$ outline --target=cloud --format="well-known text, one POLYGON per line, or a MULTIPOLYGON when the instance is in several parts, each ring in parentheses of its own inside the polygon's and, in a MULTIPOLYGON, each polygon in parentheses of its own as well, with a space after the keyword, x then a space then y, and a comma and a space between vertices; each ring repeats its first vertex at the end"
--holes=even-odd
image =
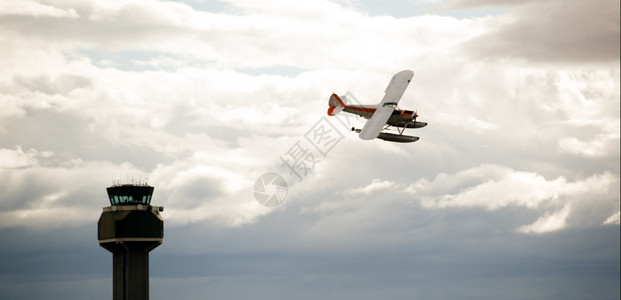
POLYGON ((570 206, 568 205, 560 210, 552 213, 547 213, 543 216, 538 219, 532 224, 523 226, 517 229, 518 232, 525 233, 531 233, 540 234, 557 231, 562 229, 566 227, 566 220, 570 212, 570 206))
POLYGON ((394 182, 388 181, 382 181, 375 179, 377 180, 373 180, 371 184, 367 186, 359 188, 350 188, 345 191, 346 194, 356 195, 357 194, 367 194, 389 189, 394 186, 394 182))
POLYGON ((35 1, 17 1, 9 0, 7 1, 3 1, 0 5, 0 15, 24 15, 38 17, 72 18, 77 18, 77 12, 73 9, 64 9, 35 1))
MULTIPOLYGON (((278 4, 257 6, 248 2, 230 2, 236 14, 200 12, 182 3, 139 1, 54 3, 59 10, 77 12, 77 19, 66 15, 37 18, 12 10, 3 15, 4 31, 11 34, 4 51, 13 59, 1 60, 8 71, 0 76, 0 90, 5 100, 2 121, 4 148, 32 149, 33 153, 55 153, 41 164, 71 164, 72 160, 118 164, 129 162, 141 173, 149 174, 166 198, 172 197, 169 213, 176 207, 188 215, 188 223, 217 218, 227 225, 249 224, 266 213, 244 208, 238 216, 233 211, 247 202, 229 200, 245 194, 243 187, 231 188, 231 182, 244 182, 249 186, 271 163, 284 151, 325 113, 325 99, 330 92, 352 90, 368 103, 379 97, 394 68, 417 67, 415 80, 403 99, 403 106, 424 105, 421 114, 431 125, 420 132, 423 142, 417 144, 419 160, 408 154, 413 150, 396 145, 378 143, 366 145, 370 160, 386 153, 416 164, 419 176, 469 168, 492 161, 511 166, 520 163, 538 165, 531 157, 543 150, 607 162, 614 159, 618 137, 618 115, 609 108, 618 106, 618 71, 542 70, 511 64, 501 66, 489 61, 469 61, 461 58, 458 45, 490 32, 490 18, 460 19, 430 15, 408 18, 372 17, 329 2, 316 2, 298 7, 278 4), (244 69, 288 64, 301 70, 295 76, 244 73, 244 69), (56 30, 47 36, 23 24, 29 20, 56 30), (588 153, 580 152, 588 141, 593 141, 588 153), (502 153, 508 149, 521 149, 508 156, 502 153), (170 69, 156 67, 163 60, 170 69), (223 209, 207 209, 217 202, 223 209), (187 174, 178 178, 166 172, 187 174), (149 63, 154 69, 139 68, 149 63), (43 42, 50 47, 35 46, 43 42), (23 30, 28 34, 14 35, 23 30)), ((403 183, 369 174, 368 180, 377 184, 349 190, 353 193, 372 193, 403 183)), ((537 169, 520 175, 525 184, 554 185, 555 181, 541 180, 539 172, 559 173, 557 162, 553 171, 537 169)), ((396 168, 395 176, 411 176, 398 165, 382 166, 371 163, 367 172, 376 174, 396 168)), ((343 151, 359 153, 357 146, 344 146, 343 151)))
POLYGON ((144 57, 135 60, 143 60, 141 64, 157 64, 165 59, 168 66, 183 66, 191 62, 219 68, 263 68, 278 65, 305 69, 324 68, 342 68, 355 69, 371 61, 382 60, 385 64, 398 65, 405 59, 432 49, 439 49, 476 35, 484 30, 482 22, 475 20, 458 20, 450 17, 432 16, 423 16, 416 18, 398 19, 391 17, 369 17, 328 1, 317 1, 301 5, 284 5, 278 1, 258 6, 244 1, 232 1, 229 5, 241 15, 212 13, 194 10, 182 3, 142 1, 106 1, 78 2, 71 1, 55 3, 62 10, 70 9, 77 12, 78 18, 41 18, 34 20, 32 16, 11 14, 4 18, 5 32, 13 37, 5 41, 7 50, 13 49, 22 42, 48 45, 48 49, 55 49, 74 52, 86 52, 95 50, 103 56, 99 63, 107 63, 116 56, 127 57, 136 52, 149 53, 153 56, 145 61, 144 57), (41 35, 41 30, 31 24, 45 24, 46 35, 41 35), (19 30, 20 35, 12 35, 19 30))
POLYGON ((244 154, 245 150, 238 149, 222 155, 214 155, 209 152, 198 152, 184 160, 178 161, 171 164, 161 164, 151 173, 150 181, 156 188, 154 195, 157 194, 157 203, 166 207, 164 215, 168 222, 169 226, 181 226, 192 223, 207 221, 217 226, 238 227, 255 222, 257 218, 270 212, 268 208, 262 206, 252 198, 251 189, 256 178, 245 172, 244 164, 258 164, 257 160, 244 154))
POLYGON ((54 95, 59 94, 67 96, 72 92, 78 89, 88 88, 91 87, 92 83, 91 79, 83 76, 64 74, 59 74, 56 78, 52 78, 43 75, 36 77, 28 78, 17 76, 13 79, 17 86, 23 87, 23 89, 35 92, 38 92, 49 95, 54 95))
POLYGON ((619 133, 614 134, 601 134, 588 141, 583 141, 573 137, 564 138, 559 141, 559 148, 560 152, 582 155, 589 157, 594 157, 607 155, 611 153, 608 149, 614 149, 619 143, 619 133))
POLYGON ((619 225, 620 223, 620 213, 618 210, 617 212, 613 214, 604 221, 603 224, 615 224, 619 225))
POLYGON ((24 168, 32 166, 38 162, 36 157, 40 154, 35 150, 31 148, 29 152, 24 152, 18 145, 15 150, 12 150, 4 148, 0 148, 0 168, 5 169, 24 168))
POLYGON ((532 224, 519 227, 518 231, 524 233, 543 233, 560 230, 569 226, 597 226, 609 218, 611 213, 618 210, 619 203, 618 188, 619 178, 617 174, 606 173, 594 175, 586 179, 569 182, 562 176, 550 181, 535 173, 519 171, 495 165, 483 165, 476 168, 458 172, 454 174, 440 174, 433 181, 421 180, 408 187, 408 191, 421 200, 421 204, 423 208, 434 210, 461 207, 483 208, 492 211, 511 206, 524 207, 544 214, 532 224), (448 193, 444 191, 453 191, 448 193))
POLYGON ((97 219, 100 207, 109 205, 104 187, 110 184, 110 175, 125 171, 134 174, 142 173, 130 164, 120 165, 94 161, 85 162, 77 159, 59 164, 55 162, 56 156, 50 152, 43 155, 36 155, 36 161, 31 161, 29 166, 15 169, 0 168, 0 184, 4 192, 0 198, 0 228, 23 227, 40 230, 45 230, 50 228, 69 227, 91 222, 97 219))
MULTIPOLYGON (((600 0, 594 1, 566 3, 565 1, 539 1, 522 3, 513 7, 510 14, 492 20, 498 29, 471 40, 465 48, 474 58, 494 58, 523 59, 527 61, 542 63, 558 62, 567 63, 603 63, 619 61, 620 42, 619 19, 619 1, 600 0)), ((457 5, 464 3, 469 6, 486 4, 491 5, 500 5, 496 2, 482 1, 456 2, 457 5)))

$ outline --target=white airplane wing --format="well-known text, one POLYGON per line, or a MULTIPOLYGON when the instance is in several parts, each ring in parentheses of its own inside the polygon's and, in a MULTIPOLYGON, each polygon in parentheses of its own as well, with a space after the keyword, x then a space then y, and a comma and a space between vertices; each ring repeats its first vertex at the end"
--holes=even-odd
POLYGON ((365 124, 359 134, 359 137, 364 140, 370 140, 376 138, 380 133, 393 112, 397 103, 398 103, 410 82, 413 77, 413 71, 409 70, 403 70, 393 76, 385 91, 384 97, 371 117, 365 124), (392 104, 384 105, 387 103, 391 103, 392 104))
POLYGON ((392 106, 378 107, 371 118, 367 121, 362 129, 359 134, 359 137, 364 140, 371 140, 377 137, 386 124, 387 121, 391 116, 394 109, 392 106))
POLYGON ((400 100, 406 89, 413 77, 414 73, 410 70, 403 70, 393 76, 390 82, 385 91, 385 95, 380 104, 381 105, 391 102, 397 104, 400 100))

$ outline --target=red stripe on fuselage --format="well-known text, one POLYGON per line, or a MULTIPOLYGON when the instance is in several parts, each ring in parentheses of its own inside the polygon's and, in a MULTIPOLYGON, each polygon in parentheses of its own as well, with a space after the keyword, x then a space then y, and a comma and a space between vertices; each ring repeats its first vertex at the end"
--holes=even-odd
POLYGON ((374 108, 370 108, 355 106, 346 106, 347 109, 359 111, 364 112, 371 113, 373 113, 377 110, 374 108))

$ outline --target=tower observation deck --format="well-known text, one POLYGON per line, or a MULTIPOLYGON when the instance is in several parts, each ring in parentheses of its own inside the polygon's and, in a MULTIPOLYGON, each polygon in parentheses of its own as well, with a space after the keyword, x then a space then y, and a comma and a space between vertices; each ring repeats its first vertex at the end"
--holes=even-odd
POLYGON ((150 204, 154 188, 145 184, 141 185, 126 184, 108 187, 107 190, 110 206, 104 208, 98 222, 98 239, 100 246, 111 252, 113 256, 113 300, 149 300, 149 252, 160 245, 163 240, 163 219, 159 212, 163 211, 163 207, 154 206, 150 204))

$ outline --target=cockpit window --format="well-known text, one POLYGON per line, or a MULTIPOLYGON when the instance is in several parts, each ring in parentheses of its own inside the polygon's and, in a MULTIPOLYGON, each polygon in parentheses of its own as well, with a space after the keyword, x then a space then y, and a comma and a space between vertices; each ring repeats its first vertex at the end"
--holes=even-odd
POLYGON ((394 102, 387 102, 383 104, 383 107, 395 107, 398 105, 394 102))

